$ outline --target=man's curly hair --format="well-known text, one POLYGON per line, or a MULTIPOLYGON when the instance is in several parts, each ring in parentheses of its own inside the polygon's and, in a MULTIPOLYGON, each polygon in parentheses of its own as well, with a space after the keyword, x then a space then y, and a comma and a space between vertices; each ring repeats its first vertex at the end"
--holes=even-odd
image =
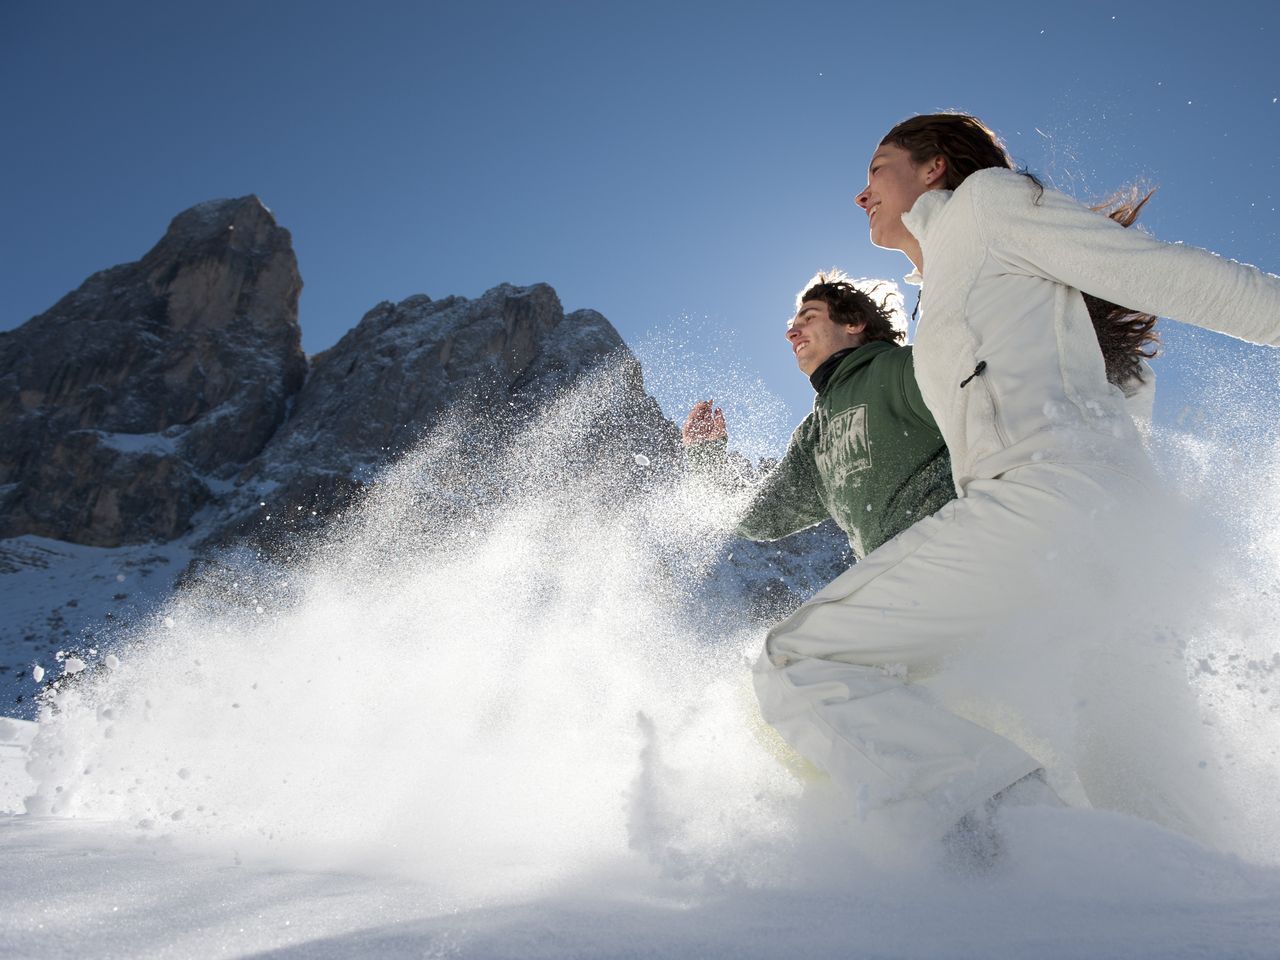
POLYGON ((810 279, 796 299, 797 313, 805 301, 820 301, 826 303, 831 320, 837 324, 865 324, 863 334, 866 342, 877 341, 900 342, 905 339, 905 331, 895 321, 896 290, 887 284, 876 284, 868 290, 855 285, 849 276, 838 269, 826 272, 820 272, 810 279), (891 288, 878 301, 875 295, 885 285, 891 288))

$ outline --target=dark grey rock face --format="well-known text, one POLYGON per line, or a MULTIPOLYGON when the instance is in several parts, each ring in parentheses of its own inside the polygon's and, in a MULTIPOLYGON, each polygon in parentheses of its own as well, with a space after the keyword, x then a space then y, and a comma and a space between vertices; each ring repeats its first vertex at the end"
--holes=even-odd
MULTIPOLYGON (((281 469, 301 461, 318 469, 360 475, 371 461, 378 462, 411 443, 449 407, 471 395, 479 384, 508 388, 528 369, 550 334, 563 322, 563 312, 555 292, 545 284, 521 289, 503 284, 474 301, 454 296, 437 302, 422 294, 395 304, 385 302, 376 306, 331 349, 314 357, 311 374, 290 416, 255 471, 278 478, 281 469)), ((614 332, 615 348, 623 345, 614 332)))
POLYGON ((424 294, 375 306, 336 346, 312 358, 312 369, 288 419, 265 449, 241 474, 242 489, 229 503, 228 517, 216 537, 225 542, 263 527, 265 513, 257 505, 270 502, 273 520, 324 514, 341 506, 375 476, 378 469, 426 435, 446 413, 469 421, 490 440, 591 371, 613 362, 620 388, 612 393, 625 411, 626 432, 613 426, 593 442, 594 457, 606 456, 608 442, 624 432, 645 437, 671 461, 678 449, 678 433, 644 389, 639 366, 611 324, 596 311, 584 310, 565 315, 555 291, 544 283, 522 288, 503 284, 472 300, 454 296, 436 302, 424 294))
POLYGON ((139 261, 99 272, 45 313, 0 338, 0 537, 33 533, 73 542, 106 546, 180 536, 197 508, 212 498, 204 477, 229 477, 260 452, 284 418, 290 396, 301 387, 307 370, 296 313, 301 283, 289 236, 256 197, 204 203, 177 216, 162 240, 139 261))
POLYGON ((578 379, 610 362, 619 386, 605 422, 584 442, 593 457, 621 456, 638 442, 664 462, 675 461, 678 433, 644 389, 640 367, 608 320, 592 310, 566 316, 552 287, 499 285, 477 299, 416 297, 375 306, 338 344, 308 361, 301 351, 297 307, 301 285, 289 235, 255 197, 202 203, 177 216, 160 242, 139 261, 99 272, 49 310, 11 333, 0 334, 0 538, 29 534, 96 546, 171 540, 188 534, 199 512, 197 539, 212 546, 252 535, 268 541, 284 518, 317 518, 347 503, 392 459, 434 428, 446 411, 486 427, 515 424, 578 379))
POLYGON ((117 436, 90 430, 75 430, 49 440, 30 463, 19 486, 6 501, 6 522, 22 532, 94 546, 116 546, 126 543, 174 540, 189 531, 194 514, 210 500, 210 492, 186 461, 160 446, 151 449, 112 445, 117 436))

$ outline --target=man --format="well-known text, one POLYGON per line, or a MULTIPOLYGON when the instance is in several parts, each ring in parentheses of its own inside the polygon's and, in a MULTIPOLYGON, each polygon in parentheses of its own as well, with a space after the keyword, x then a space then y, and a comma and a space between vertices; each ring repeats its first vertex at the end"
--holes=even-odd
MULTIPOLYGON (((813 410, 794 431, 783 459, 765 475, 734 531, 751 540, 775 540, 832 517, 842 529, 859 559, 924 516, 932 514, 955 496, 949 458, 936 423, 924 403, 913 372, 910 347, 900 345, 905 332, 895 328, 890 310, 839 272, 815 275, 797 298, 797 309, 785 332, 801 371, 808 376, 816 392, 813 410)), ((727 433, 723 412, 706 400, 693 406, 682 431, 688 460, 702 473, 733 480, 726 457, 727 433)))

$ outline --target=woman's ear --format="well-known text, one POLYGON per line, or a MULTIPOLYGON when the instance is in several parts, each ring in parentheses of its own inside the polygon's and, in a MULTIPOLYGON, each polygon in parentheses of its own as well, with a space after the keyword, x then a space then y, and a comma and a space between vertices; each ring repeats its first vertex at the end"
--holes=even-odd
POLYGON ((925 185, 930 188, 940 187, 945 181, 947 169, 947 161, 944 155, 937 154, 926 164, 925 179, 925 185))

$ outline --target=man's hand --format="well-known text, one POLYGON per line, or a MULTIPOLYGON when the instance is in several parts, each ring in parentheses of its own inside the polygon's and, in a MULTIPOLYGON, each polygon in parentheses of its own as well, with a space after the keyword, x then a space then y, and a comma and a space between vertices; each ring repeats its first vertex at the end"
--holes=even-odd
POLYGON ((682 430, 683 445, 688 446, 712 440, 727 439, 727 432, 723 412, 720 408, 713 408, 713 400, 707 400, 696 403, 688 415, 682 430))

